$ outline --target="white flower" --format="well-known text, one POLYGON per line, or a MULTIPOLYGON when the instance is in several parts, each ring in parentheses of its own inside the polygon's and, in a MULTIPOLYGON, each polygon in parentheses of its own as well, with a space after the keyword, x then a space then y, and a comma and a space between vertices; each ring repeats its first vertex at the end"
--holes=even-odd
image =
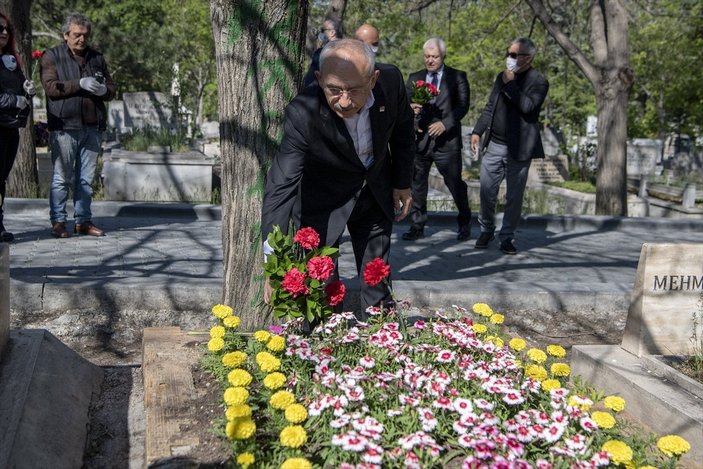
POLYGON ((360 358, 359 362, 361 366, 367 369, 369 369, 374 368, 375 364, 375 360, 373 357, 367 356, 363 356, 365 357, 360 358))
POLYGON ((460 398, 456 398, 453 402, 453 406, 455 411, 463 415, 464 414, 473 413, 473 407, 472 403, 470 399, 460 398))

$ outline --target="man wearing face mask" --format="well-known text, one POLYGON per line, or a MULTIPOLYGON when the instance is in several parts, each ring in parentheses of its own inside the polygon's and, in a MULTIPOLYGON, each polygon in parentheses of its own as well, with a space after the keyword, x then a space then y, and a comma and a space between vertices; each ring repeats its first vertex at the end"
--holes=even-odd
POLYGON ((504 178, 507 184, 506 202, 502 225, 499 234, 500 248, 503 253, 514 255, 517 251, 513 243, 514 234, 520 219, 524 192, 532 158, 545 158, 540 133, 539 115, 550 85, 544 76, 532 68, 536 47, 529 38, 516 38, 506 52, 506 69, 497 76, 487 103, 471 134, 471 150, 478 153, 480 140, 483 134, 482 155, 480 171, 480 204, 479 223, 481 227, 481 234, 475 244, 476 249, 486 249, 495 236, 495 212, 499 187, 504 178))
POLYGON ((320 55, 323 47, 328 43, 342 38, 340 28, 336 21, 328 19, 323 22, 318 38, 321 46, 313 52, 310 66, 303 80, 303 87, 308 86, 316 80, 316 76, 315 74, 319 69, 320 55))
POLYGON ((355 38, 363 42, 368 45, 376 56, 378 55, 379 46, 380 40, 379 30, 370 24, 365 23, 359 26, 355 32, 355 38))

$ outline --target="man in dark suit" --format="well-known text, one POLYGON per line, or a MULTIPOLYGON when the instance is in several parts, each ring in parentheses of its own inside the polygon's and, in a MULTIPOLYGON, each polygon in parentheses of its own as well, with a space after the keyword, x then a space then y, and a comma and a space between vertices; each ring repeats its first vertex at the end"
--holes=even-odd
POLYGON ((466 73, 445 65, 446 47, 442 39, 430 38, 423 46, 425 69, 410 75, 406 86, 411 96, 413 83, 420 80, 433 84, 439 89, 439 94, 425 105, 411 103, 414 113, 418 116, 416 149, 414 174, 412 187, 413 207, 411 214, 412 224, 408 232, 403 234, 403 239, 412 241, 424 236, 424 229, 427 219, 427 202, 429 171, 434 162, 452 196, 457 207, 458 240, 463 241, 470 238, 470 225, 471 213, 469 205, 467 185, 462 178, 462 157, 461 120, 469 109, 470 91, 466 73))
MULTIPOLYGON (((352 39, 341 39, 327 44, 321 54, 317 82, 307 87, 287 106, 283 140, 268 173, 262 211, 262 233, 264 240, 277 224, 285 232, 291 219, 299 227, 313 227, 320 235, 321 241, 327 245, 338 246, 346 225, 350 233, 358 272, 371 260, 378 257, 388 261, 392 223, 406 217, 411 204, 412 161, 414 148, 413 119, 401 73, 396 67, 389 65, 375 66, 373 53, 367 45, 352 39)), ((389 286, 382 282, 372 287, 361 280, 361 319, 366 319, 365 311, 368 306, 386 305, 391 299, 389 286)), ((270 285, 266 282, 265 301, 270 297, 270 285)))
POLYGON ((472 152, 478 152, 481 135, 484 135, 480 173, 480 210, 479 221, 482 231, 474 247, 485 250, 494 238, 495 224, 494 218, 498 192, 501 182, 505 179, 507 184, 506 203, 502 225, 499 234, 500 248, 503 253, 514 255, 517 251, 513 243, 514 233, 520 220, 523 197, 532 158, 544 158, 544 152, 540 134, 539 115, 550 85, 544 76, 531 67, 536 50, 534 43, 528 38, 516 38, 506 52, 506 69, 497 75, 486 106, 472 132, 471 141, 472 152))
POLYGON ((303 87, 310 85, 316 78, 315 74, 319 69, 320 54, 324 46, 328 43, 342 38, 342 36, 339 25, 335 20, 328 19, 323 22, 318 38, 321 46, 314 51, 311 57, 311 62, 303 80, 303 87))

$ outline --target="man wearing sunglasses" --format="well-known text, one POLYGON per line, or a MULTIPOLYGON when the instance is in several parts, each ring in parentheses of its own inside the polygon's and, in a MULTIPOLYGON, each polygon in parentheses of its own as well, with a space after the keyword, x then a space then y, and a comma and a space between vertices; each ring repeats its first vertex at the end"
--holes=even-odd
POLYGON ((499 234, 500 248, 503 253, 513 255, 517 253, 513 240, 516 228, 520 220, 523 197, 532 158, 544 158, 544 151, 541 139, 539 117, 542 105, 548 92, 549 84, 544 76, 531 67, 537 47, 529 38, 516 38, 506 52, 506 69, 497 76, 487 103, 472 131, 471 148, 474 153, 478 153, 480 140, 482 135, 480 178, 480 204, 479 223, 481 227, 481 234, 475 244, 476 249, 486 249, 495 237, 495 211, 500 184, 505 178, 507 185, 506 202, 502 225, 499 234))
MULTIPOLYGON (((366 44, 354 39, 341 39, 327 44, 323 49, 316 83, 303 89, 286 108, 283 140, 268 172, 262 210, 262 234, 265 241, 275 225, 286 232, 290 221, 294 220, 298 228, 311 227, 319 233, 322 244, 337 247, 346 227, 350 234, 358 273, 374 258, 379 257, 388 262, 392 224, 406 217, 411 204, 412 161, 414 153, 413 118, 400 71, 393 65, 375 65, 374 53, 366 44)), ((367 319, 366 308, 370 306, 387 306, 391 299, 389 285, 383 282, 371 287, 361 280, 361 311, 357 314, 360 320, 367 319)), ((264 299, 268 302, 271 290, 267 280, 264 299)))

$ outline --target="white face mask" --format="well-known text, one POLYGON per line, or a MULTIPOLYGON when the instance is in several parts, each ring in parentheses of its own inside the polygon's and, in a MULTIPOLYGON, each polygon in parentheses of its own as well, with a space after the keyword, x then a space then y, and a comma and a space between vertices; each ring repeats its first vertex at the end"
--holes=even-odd
POLYGON ((377 55, 378 51, 379 48, 376 46, 370 46, 370 48, 374 54, 375 55, 377 55))
POLYGON ((507 57, 506 60, 506 68, 514 72, 516 72, 518 68, 517 63, 517 59, 515 58, 507 57))
POLYGON ((2 61, 7 70, 12 71, 16 70, 17 64, 15 57, 11 55, 7 54, 3 55, 2 56, 2 61))

